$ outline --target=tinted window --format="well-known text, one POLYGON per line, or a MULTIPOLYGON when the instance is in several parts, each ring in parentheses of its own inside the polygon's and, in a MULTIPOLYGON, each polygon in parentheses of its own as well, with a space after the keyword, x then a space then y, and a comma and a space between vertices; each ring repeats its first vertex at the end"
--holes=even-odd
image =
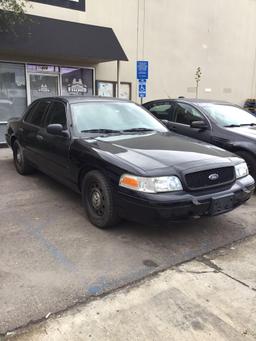
POLYGON ((24 121, 29 122, 30 122, 31 119, 34 111, 38 104, 38 102, 34 102, 36 103, 31 104, 25 115, 24 121))
POLYGON ((149 110, 153 115, 160 119, 163 119, 168 120, 170 116, 172 105, 172 104, 167 102, 163 102, 161 103, 157 103, 157 104, 152 106, 149 110))
POLYGON ((49 106, 49 102, 43 101, 38 103, 36 103, 30 108, 27 115, 26 116, 25 121, 34 125, 41 126, 43 126, 43 121, 45 113, 46 113, 49 106))
POLYGON ((205 119, 203 117, 196 109, 189 105, 181 103, 177 103, 177 106, 175 111, 176 115, 176 122, 179 123, 187 125, 192 125, 190 124, 194 121, 201 121, 205 119))
POLYGON ((68 128, 67 127, 66 114, 65 106, 63 103, 59 102, 53 102, 49 110, 46 121, 46 126, 48 126, 50 124, 59 124, 63 125, 64 129, 68 128))

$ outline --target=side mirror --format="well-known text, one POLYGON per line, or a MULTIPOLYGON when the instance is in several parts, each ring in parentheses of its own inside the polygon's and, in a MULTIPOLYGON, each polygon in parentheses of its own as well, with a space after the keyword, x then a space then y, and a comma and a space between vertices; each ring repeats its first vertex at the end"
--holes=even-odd
POLYGON ((168 120, 162 119, 161 121, 168 129, 169 121, 168 120))
POLYGON ((59 124, 51 124, 47 126, 47 131, 49 134, 63 136, 67 136, 69 135, 66 129, 65 131, 63 125, 59 124))
POLYGON ((192 128, 203 130, 205 130, 209 127, 208 126, 204 121, 193 121, 190 126, 192 128))

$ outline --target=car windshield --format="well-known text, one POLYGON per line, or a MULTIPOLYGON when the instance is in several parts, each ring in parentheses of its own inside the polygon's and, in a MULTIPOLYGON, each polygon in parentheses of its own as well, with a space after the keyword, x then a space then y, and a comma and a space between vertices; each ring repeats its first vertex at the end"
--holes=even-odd
POLYGON ((256 125, 256 117, 248 112, 238 107, 230 105, 223 105, 207 103, 208 104, 204 103, 202 104, 198 104, 201 106, 205 109, 212 119, 216 121, 216 123, 222 126, 229 127, 233 127, 247 125, 256 125))
POLYGON ((71 105, 74 126, 79 133, 96 133, 136 132, 151 131, 167 132, 168 130, 157 120, 141 107, 133 103, 125 102, 106 102, 102 101, 98 102, 77 103, 71 105))

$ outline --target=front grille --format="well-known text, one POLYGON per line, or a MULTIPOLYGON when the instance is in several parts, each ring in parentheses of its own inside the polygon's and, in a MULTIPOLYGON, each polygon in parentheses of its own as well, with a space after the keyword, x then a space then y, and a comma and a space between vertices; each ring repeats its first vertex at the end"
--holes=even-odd
POLYGON ((209 188, 218 186, 233 182, 235 178, 235 171, 234 167, 222 167, 224 168, 219 168, 213 169, 187 174, 185 176, 187 187, 192 190, 209 188), (218 179, 210 180, 212 174, 218 174, 218 179))

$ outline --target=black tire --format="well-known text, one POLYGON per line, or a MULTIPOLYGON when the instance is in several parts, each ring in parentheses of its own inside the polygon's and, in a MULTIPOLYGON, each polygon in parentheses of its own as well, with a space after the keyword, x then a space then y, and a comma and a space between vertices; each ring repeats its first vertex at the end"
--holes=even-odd
POLYGON ((24 156, 23 149, 19 142, 16 140, 15 139, 13 146, 13 156, 15 167, 18 173, 22 175, 25 175, 33 173, 35 170, 24 156))
POLYGON ((115 225, 120 221, 114 204, 112 188, 107 178, 103 174, 98 171, 91 171, 85 175, 82 184, 82 196, 83 204, 87 213, 90 222, 99 228, 106 229, 115 225))
POLYGON ((236 152, 236 154, 243 158, 246 162, 248 166, 249 172, 250 174, 254 179, 256 182, 256 159, 253 155, 248 152, 244 151, 240 151, 236 152))

